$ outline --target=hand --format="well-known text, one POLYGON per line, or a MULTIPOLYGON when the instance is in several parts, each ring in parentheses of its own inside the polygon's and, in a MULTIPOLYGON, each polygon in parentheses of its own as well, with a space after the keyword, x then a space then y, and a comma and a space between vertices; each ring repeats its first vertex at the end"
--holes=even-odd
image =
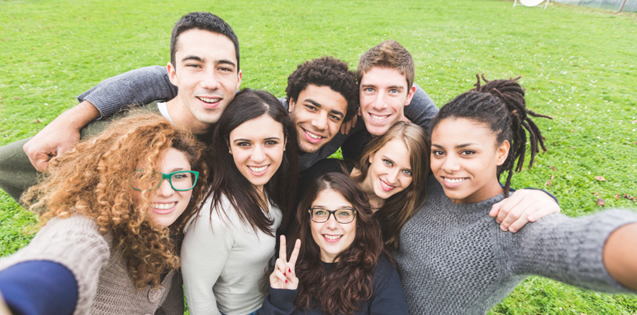
POLYGON ((284 235, 280 235, 280 248, 279 257, 276 261, 275 265, 275 269, 269 278, 270 280, 270 286, 275 289, 284 289, 293 290, 297 289, 299 281, 295 274, 295 266, 300 249, 301 243, 300 239, 297 239, 289 261, 286 260, 286 239, 284 235))
POLYGON ((64 153, 72 149, 80 140, 80 129, 93 120, 99 117, 99 111, 90 103, 85 101, 72 108, 65 112, 50 123, 23 146, 23 150, 28 156, 31 163, 37 171, 42 172, 47 171, 49 160, 56 156, 60 156, 64 153))
POLYGON ((514 233, 518 231, 529 222, 534 222, 543 217, 549 214, 560 212, 560 208, 554 199, 545 192, 533 189, 518 190, 509 197, 493 205, 489 215, 496 218, 496 222, 500 223, 500 226, 503 231, 509 231, 514 233))
POLYGON ((357 113, 354 115, 350 121, 342 123, 340 130, 341 134, 346 135, 350 132, 353 127, 355 127, 357 120, 357 116, 361 115, 360 114, 360 108, 357 113))

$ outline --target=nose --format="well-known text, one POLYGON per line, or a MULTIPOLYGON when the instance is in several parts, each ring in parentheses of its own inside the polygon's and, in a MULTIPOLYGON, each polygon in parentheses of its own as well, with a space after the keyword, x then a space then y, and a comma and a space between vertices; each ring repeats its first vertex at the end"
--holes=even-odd
POLYGON ((263 146, 259 145, 255 145, 251 153, 251 160, 256 163, 257 163, 261 162, 265 160, 265 154, 263 146))
POLYGON ((326 112, 321 112, 316 115, 316 117, 312 120, 312 124, 316 129, 321 130, 325 130, 327 127, 327 116, 328 116, 326 112))
POLYGON ((158 195, 167 197, 172 195, 174 192, 174 191, 168 179, 167 178, 163 180, 162 181, 159 188, 155 191, 158 195))
POLYGON ((388 106, 386 104, 386 103, 384 99, 385 95, 385 93, 381 91, 377 94, 375 99, 373 103, 372 104, 372 108, 376 109, 377 110, 381 110, 388 106))
POLYGON ((333 230, 337 228, 339 223, 336 221, 335 214, 331 213, 330 214, 327 221, 326 220, 325 225, 328 229, 333 230))
POLYGON ((441 167, 444 171, 448 173, 452 173, 459 170, 460 168, 460 164, 457 158, 458 157, 452 156, 454 155, 449 154, 444 160, 441 167))
POLYGON ((388 173, 387 179, 389 183, 390 184, 394 185, 397 181, 400 170, 399 168, 395 167, 389 171, 389 175, 388 173))
POLYGON ((205 71, 204 77, 201 82, 202 89, 203 88, 209 90, 215 90, 219 88, 220 84, 214 69, 210 69, 205 71))

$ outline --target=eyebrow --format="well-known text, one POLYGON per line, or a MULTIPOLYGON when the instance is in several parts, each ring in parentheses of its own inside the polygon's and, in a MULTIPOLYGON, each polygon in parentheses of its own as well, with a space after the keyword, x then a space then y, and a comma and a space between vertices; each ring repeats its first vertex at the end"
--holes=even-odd
MULTIPOLYGON (((310 103, 315 106, 319 108, 323 108, 323 106, 317 102, 311 99, 306 99, 305 101, 310 103)), ((332 109, 331 111, 330 109, 330 113, 336 115, 338 115, 342 117, 346 116, 340 111, 332 109)))
MULTIPOLYGON (((240 142, 251 142, 253 141, 249 139, 239 138, 234 140, 233 139, 233 143, 240 142)), ((280 140, 280 138, 275 136, 276 137, 268 137, 263 140, 280 140)))
MULTIPOLYGON (((464 143, 466 144, 461 144, 454 147, 456 148, 464 148, 473 145, 475 145, 475 143, 464 143)), ((444 147, 440 145, 432 143, 432 147, 434 147, 443 149, 444 147)))
MULTIPOLYGON (((189 60, 192 60, 202 62, 204 62, 204 59, 198 56, 194 55, 189 55, 182 58, 182 62, 189 60)), ((219 64, 225 64, 232 65, 234 68, 236 65, 233 61, 225 59, 221 59, 216 62, 217 66, 219 64)))
MULTIPOLYGON (((389 86, 388 89, 396 89, 400 91, 401 91, 405 88, 404 86, 396 85, 391 85, 393 86, 389 86)), ((361 88, 375 88, 378 86, 371 84, 363 84, 362 83, 361 88)))

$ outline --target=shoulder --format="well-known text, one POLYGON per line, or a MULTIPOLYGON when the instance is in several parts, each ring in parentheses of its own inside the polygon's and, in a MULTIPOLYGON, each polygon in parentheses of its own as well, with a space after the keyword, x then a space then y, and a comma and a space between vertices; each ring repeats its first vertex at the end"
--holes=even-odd
POLYGON ((392 277, 398 277, 397 268, 389 261, 385 255, 381 255, 378 260, 374 273, 374 286, 383 285, 392 277))

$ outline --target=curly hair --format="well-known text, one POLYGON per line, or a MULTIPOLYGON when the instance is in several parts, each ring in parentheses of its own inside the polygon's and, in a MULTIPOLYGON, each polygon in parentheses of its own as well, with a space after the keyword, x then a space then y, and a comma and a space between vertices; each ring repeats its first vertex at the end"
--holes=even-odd
POLYGON ((348 70, 348 65, 335 58, 327 56, 305 62, 299 65, 295 71, 288 77, 288 84, 286 88, 286 93, 288 101, 297 101, 300 93, 307 88, 308 85, 325 86, 342 95, 347 102, 347 109, 344 121, 349 121, 354 115, 359 106, 359 91, 354 72, 348 70))
POLYGON ((39 214, 42 227, 53 217, 66 218, 76 214, 93 218, 102 234, 110 234, 115 248, 121 251, 137 288, 142 288, 150 283, 154 287, 159 287, 161 273, 169 269, 178 269, 180 265, 179 246, 185 224, 192 216, 206 186, 205 180, 200 181, 193 190, 193 199, 181 216, 168 228, 153 222, 147 214, 150 203, 149 199, 151 192, 145 190, 141 195, 142 205, 135 206, 132 189, 129 183, 131 174, 141 165, 150 172, 158 167, 166 149, 175 148, 185 154, 193 170, 200 172, 202 180, 206 178, 207 169, 202 157, 202 145, 188 132, 175 127, 163 117, 142 112, 112 123, 107 130, 96 136, 77 144, 73 150, 51 160, 48 173, 40 184, 34 186, 25 193, 23 201, 33 213, 39 214))
MULTIPOLYGON (((313 182, 299 205, 296 218, 297 227, 289 239, 301 239, 303 245, 300 251, 295 273, 299 276, 299 288, 295 303, 296 309, 307 309, 318 306, 324 314, 351 314, 355 311, 360 309, 360 302, 367 300, 373 295, 373 276, 379 258, 384 254, 391 260, 384 248, 380 226, 377 220, 373 217, 370 204, 366 195, 355 181, 343 173, 327 173, 319 177, 313 182), (308 210, 320 192, 329 189, 333 190, 339 193, 357 210, 355 239, 349 247, 336 256, 335 263, 330 272, 326 272, 320 257, 320 248, 313 239, 310 226, 311 224, 308 210)), ((288 250, 290 253, 293 245, 291 241, 288 250)))
POLYGON ((353 178, 361 184, 366 178, 371 165, 370 157, 393 139, 401 139, 409 151, 409 157, 412 174, 412 182, 407 188, 385 200, 383 206, 375 214, 382 226, 383 238, 389 250, 398 250, 400 232, 401 228, 418 208, 424 203, 426 195, 426 185, 429 172, 430 142, 426 132, 418 125, 408 122, 396 122, 384 135, 374 138, 365 148, 356 168, 361 172, 353 178))
POLYGON ((528 131, 531 148, 531 159, 528 164, 530 169, 540 148, 546 151, 543 137, 539 128, 529 116, 553 119, 551 117, 535 113, 527 109, 524 97, 524 90, 517 81, 520 77, 514 79, 489 81, 482 75, 485 84, 481 85, 480 76, 476 75, 477 81, 475 88, 458 96, 442 107, 432 122, 432 130, 443 120, 447 118, 468 118, 486 124, 497 136, 496 141, 499 145, 506 140, 512 145, 504 163, 498 167, 496 176, 498 180, 503 172, 508 172, 504 188, 505 197, 508 197, 512 177, 514 172, 518 172, 522 169, 525 158, 527 138, 526 130, 528 131))

